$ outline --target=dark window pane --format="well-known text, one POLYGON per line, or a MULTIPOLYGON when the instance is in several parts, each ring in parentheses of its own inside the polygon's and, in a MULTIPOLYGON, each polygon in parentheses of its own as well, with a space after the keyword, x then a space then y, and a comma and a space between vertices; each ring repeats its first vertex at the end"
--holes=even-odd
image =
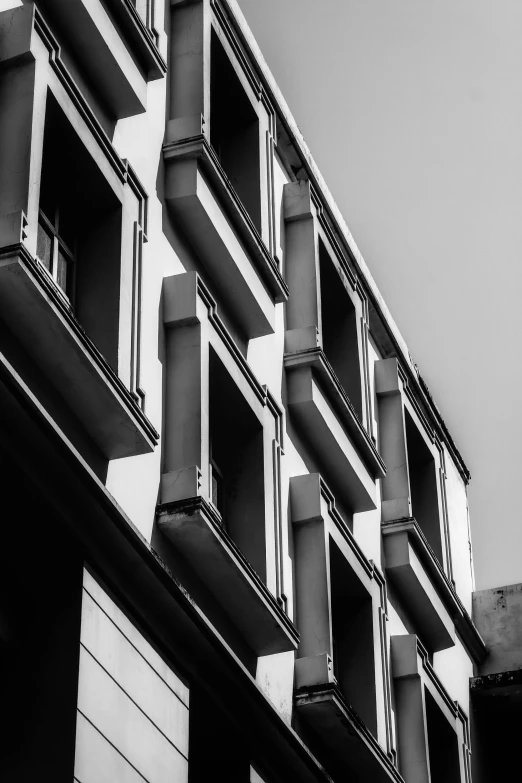
POLYGON ((38 226, 37 241, 37 250, 36 254, 41 263, 50 271, 51 267, 52 245, 52 239, 43 226, 39 222, 38 226))
POLYGON ((72 254, 75 250, 76 236, 77 230, 74 209, 73 205, 65 204, 60 206, 59 219, 59 229, 58 231, 60 238, 65 244, 72 254))
POLYGON ((60 247, 58 253, 57 274, 56 279, 59 287, 67 294, 67 289, 69 273, 69 263, 66 255, 63 253, 60 247))
POLYGON ((212 502, 221 514, 223 514, 223 479, 215 465, 211 465, 211 496, 212 502))
POLYGON ((46 170, 42 172, 42 176, 40 192, 40 200, 39 207, 48 219, 50 223, 54 226, 57 203, 56 202, 56 186, 54 180, 49 177, 49 172, 46 170))

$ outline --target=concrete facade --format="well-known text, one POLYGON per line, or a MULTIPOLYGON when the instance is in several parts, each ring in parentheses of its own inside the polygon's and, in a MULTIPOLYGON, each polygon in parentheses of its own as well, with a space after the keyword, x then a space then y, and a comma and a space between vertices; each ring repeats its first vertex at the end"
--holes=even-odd
POLYGON ((339 780, 472 783, 469 679, 487 668, 489 626, 472 621, 473 576, 466 490, 470 475, 277 88, 234 0, 0 0, 0 469, 5 511, 5 545, 0 555, 0 651, 10 676, 5 701, 12 717, 1 762, 7 780, 75 780, 79 783, 202 782, 210 777, 244 783, 339 780))

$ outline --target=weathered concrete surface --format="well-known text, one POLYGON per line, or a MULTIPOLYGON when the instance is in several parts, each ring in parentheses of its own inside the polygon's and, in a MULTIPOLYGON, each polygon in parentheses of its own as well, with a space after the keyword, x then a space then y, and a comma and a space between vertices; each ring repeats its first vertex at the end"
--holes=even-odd
POLYGON ((522 583, 501 587, 475 592, 473 596, 473 619, 488 648, 489 653, 487 659, 480 668, 480 674, 487 674, 522 669, 522 583))

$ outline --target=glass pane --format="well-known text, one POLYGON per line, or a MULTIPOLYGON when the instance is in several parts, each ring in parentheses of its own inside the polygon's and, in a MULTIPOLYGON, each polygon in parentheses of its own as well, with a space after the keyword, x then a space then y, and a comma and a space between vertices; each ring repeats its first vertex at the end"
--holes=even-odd
POLYGON ((38 226, 37 241, 37 249, 36 254, 41 263, 50 271, 51 269, 52 243, 52 239, 43 226, 39 222, 38 226))
POLYGON ((72 254, 75 250, 76 230, 76 224, 73 204, 65 204, 60 206, 59 217, 59 229, 58 231, 60 238, 65 244, 72 254))
POLYGON ((69 262, 66 255, 63 252, 61 248, 59 248, 58 253, 57 269, 56 280, 58 285, 64 293, 67 293, 67 289, 69 273, 69 262))
POLYGON ((55 222, 56 204, 56 189, 54 180, 50 179, 48 175, 47 169, 42 169, 42 176, 40 192, 40 200, 39 207, 48 219, 50 223, 54 226, 55 222))

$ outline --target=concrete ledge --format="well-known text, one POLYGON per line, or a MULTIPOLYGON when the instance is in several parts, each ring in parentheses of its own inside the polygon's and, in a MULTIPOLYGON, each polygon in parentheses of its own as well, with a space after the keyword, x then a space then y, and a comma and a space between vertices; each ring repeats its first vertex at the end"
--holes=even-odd
POLYGON ((354 512, 376 509, 376 488, 374 480, 360 456, 349 435, 316 380, 313 368, 310 363, 296 364, 285 358, 285 366, 288 372, 288 409, 305 434, 325 468, 324 474, 329 484, 334 485, 336 494, 342 494, 344 502, 354 512))
POLYGON ((407 611, 418 626, 421 637, 432 652, 437 652, 455 645, 455 632, 452 620, 414 549, 407 529, 387 524, 383 526, 385 566, 387 576, 395 588, 407 611))
POLYGON ((284 354, 284 364, 286 369, 290 371, 294 368, 307 366, 312 367, 322 386, 336 410, 347 433, 355 444, 363 461, 374 478, 383 478, 386 474, 386 467, 373 442, 363 426, 351 402, 334 372, 323 351, 319 347, 314 349, 284 354))
POLYGON ((249 646, 258 655, 265 655, 297 649, 299 634, 288 617, 279 606, 273 596, 224 529, 219 512, 200 496, 191 499, 159 506, 157 512, 157 523, 159 529, 195 570, 232 619, 249 646))
POLYGON ((295 697, 295 706, 299 716, 315 736, 318 742, 314 744, 318 756, 324 760, 324 764, 332 774, 348 774, 347 779, 352 779, 350 773, 358 780, 370 780, 374 783, 387 783, 391 781, 403 783, 403 779, 397 769, 357 714, 344 699, 335 683, 327 682, 324 684, 297 690, 295 697))
MULTIPOLYGON (((164 144, 163 153, 166 166, 166 200, 175 213, 184 221, 183 228, 201 255, 216 283, 223 288, 230 285, 239 286, 240 298, 234 297, 234 309, 241 312, 243 321, 249 322, 248 311, 253 307, 266 309, 265 298, 273 304, 288 300, 288 288, 275 261, 272 257, 205 137, 201 135, 164 144), (262 300, 259 304, 246 302, 248 284, 262 300), (243 267, 243 255, 255 273, 253 277, 243 267)), ((270 332, 264 331, 250 336, 259 336, 270 332)), ((184 123, 176 121, 178 126, 184 123)))
MULTIPOLYGON (((487 650, 484 641, 469 615, 466 611, 455 590, 442 568, 415 519, 408 518, 396 521, 384 523, 381 527, 386 554, 387 537, 405 533, 414 552, 451 619, 458 634, 475 663, 480 664, 486 658, 487 650)), ((410 593, 406 592, 404 596, 405 604, 409 605, 410 593)), ((389 576, 393 580, 391 572, 389 576)))
POLYGON ((42 369, 66 404, 79 419, 104 456, 109 459, 131 456, 153 451, 159 436, 125 387, 87 336, 76 320, 67 302, 45 270, 34 260, 22 244, 0 249, 0 309, 1 317, 37 365, 42 369))

